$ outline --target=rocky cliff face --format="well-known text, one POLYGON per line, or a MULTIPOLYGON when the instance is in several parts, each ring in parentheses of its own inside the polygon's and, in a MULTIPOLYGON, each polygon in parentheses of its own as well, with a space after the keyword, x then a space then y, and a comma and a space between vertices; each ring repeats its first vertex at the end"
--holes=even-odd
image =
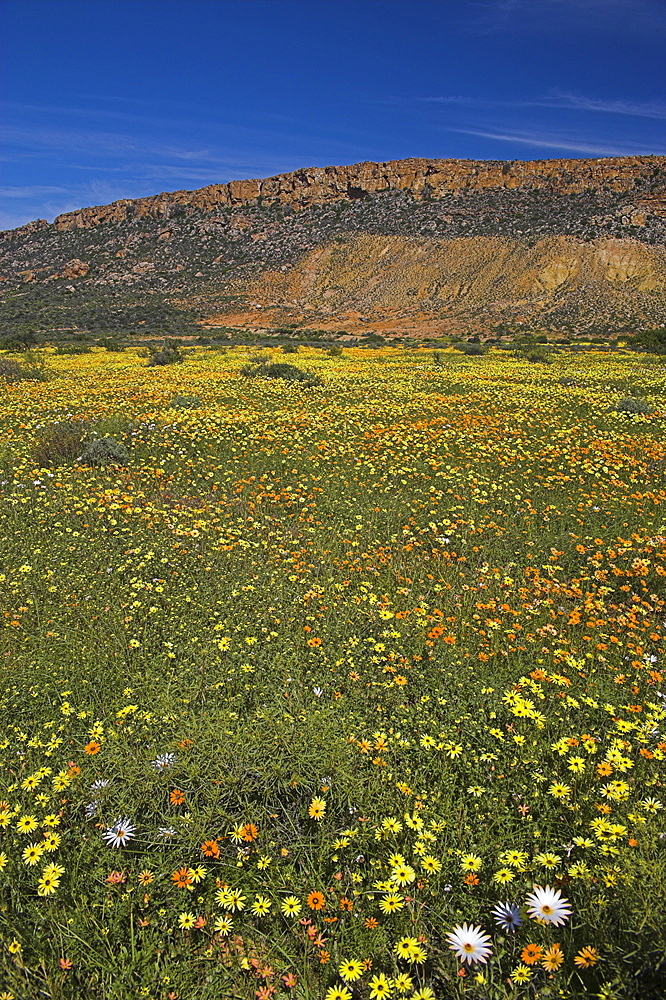
MULTIPOLYGON (((349 166, 303 169, 262 180, 245 180, 209 186, 193 191, 180 191, 132 200, 120 200, 103 207, 85 208, 58 216, 53 224, 59 231, 75 227, 88 228, 104 223, 115 223, 143 217, 166 219, 179 207, 202 212, 243 205, 289 205, 297 208, 346 200, 361 200, 375 194, 392 191, 407 191, 417 198, 440 199, 444 194, 492 189, 543 190, 558 194, 580 193, 588 189, 630 192, 641 186, 665 165, 665 157, 648 156, 599 159, 523 161, 491 161, 410 159, 381 163, 365 162, 349 166)), ((659 207, 666 208, 666 198, 659 199, 659 207)))

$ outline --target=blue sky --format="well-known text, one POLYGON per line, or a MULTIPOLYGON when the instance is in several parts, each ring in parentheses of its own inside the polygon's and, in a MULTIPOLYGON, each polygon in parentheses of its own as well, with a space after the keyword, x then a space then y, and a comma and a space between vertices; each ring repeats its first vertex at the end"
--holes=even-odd
POLYGON ((666 0, 5 0, 0 9, 1 116, 0 123, 0 229, 88 205, 248 177, 262 177, 303 167, 418 156, 493 159, 528 159, 666 153, 666 0))

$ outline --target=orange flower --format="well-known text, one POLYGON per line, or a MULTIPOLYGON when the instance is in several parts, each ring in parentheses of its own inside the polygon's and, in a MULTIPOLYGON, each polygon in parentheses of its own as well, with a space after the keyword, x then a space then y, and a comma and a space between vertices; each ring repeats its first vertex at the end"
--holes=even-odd
POLYGON ((86 754, 93 755, 97 754, 101 749, 101 744, 93 740, 84 747, 84 751, 86 754))
POLYGON ((216 840, 208 840, 201 844, 201 852, 207 857, 220 857, 220 852, 218 844, 216 840))
POLYGON ((173 789, 170 794, 170 800, 171 804, 176 805, 182 805, 185 801, 185 796, 183 792, 179 789, 173 789))
POLYGON ((171 878, 177 888, 187 888, 192 885, 192 878, 187 867, 182 867, 172 873, 171 878))
POLYGON ((532 943, 522 949, 521 954, 521 959, 525 964, 530 965, 540 961, 543 959, 543 948, 539 945, 532 943))
POLYGON ((475 886, 479 884, 479 879, 477 875, 473 873, 470 873, 465 876, 463 880, 466 885, 471 886, 475 886))
POLYGON ((595 948, 587 946, 579 951, 574 957, 574 962, 579 969, 587 968, 591 967, 597 963, 599 959, 599 954, 595 948))
POLYGON ((353 911, 353 902, 346 897, 341 897, 339 901, 341 909, 347 911, 353 911))
POLYGON ((313 910, 320 910, 324 908, 326 904, 326 902, 323 892, 316 890, 318 891, 312 891, 307 897, 307 905, 313 910))
POLYGON ((242 828, 242 835, 243 841, 248 842, 248 843, 254 841, 258 837, 259 833, 257 826, 252 823, 246 823, 242 828))
POLYGON ((541 964, 544 969, 549 972, 557 972, 560 966, 564 960, 564 956, 559 943, 555 943, 545 951, 541 964))
POLYGON ((321 646, 322 642, 321 638, 314 637, 307 640, 307 644, 311 647, 317 647, 321 646))

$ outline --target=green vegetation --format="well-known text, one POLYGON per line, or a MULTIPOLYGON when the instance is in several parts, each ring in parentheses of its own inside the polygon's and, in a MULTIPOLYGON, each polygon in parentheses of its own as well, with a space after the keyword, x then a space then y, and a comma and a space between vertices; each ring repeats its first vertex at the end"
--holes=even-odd
POLYGON ((662 366, 649 354, 559 354, 545 367, 490 350, 483 359, 448 350, 434 366, 432 348, 345 349, 344 360, 302 348, 299 357, 322 386, 261 375, 264 368, 286 369, 279 347, 260 359, 246 349, 187 351, 182 362, 155 372, 132 352, 45 353, 48 382, 0 382, 0 535, 4 621, 0 662, 0 996, 17 1000, 455 1000, 661 1000, 666 970, 664 812, 666 709, 664 696, 666 388, 662 366), (87 448, 113 450, 117 461, 85 466, 79 459, 87 448), (651 411, 617 412, 627 397, 647 399, 651 411))

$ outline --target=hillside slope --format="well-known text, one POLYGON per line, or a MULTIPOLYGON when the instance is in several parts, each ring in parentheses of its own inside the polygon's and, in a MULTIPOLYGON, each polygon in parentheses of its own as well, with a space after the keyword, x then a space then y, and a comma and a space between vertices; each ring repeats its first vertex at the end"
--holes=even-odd
POLYGON ((268 328, 283 325, 417 333, 492 329, 499 323, 527 322, 545 328, 576 330, 654 326, 666 321, 666 157, 629 157, 597 160, 497 161, 410 160, 298 171, 262 181, 241 181, 69 212, 49 224, 42 220, 3 234, 0 243, 0 324, 5 332, 23 322, 44 330, 69 326, 100 331, 195 319, 228 325, 268 328))

